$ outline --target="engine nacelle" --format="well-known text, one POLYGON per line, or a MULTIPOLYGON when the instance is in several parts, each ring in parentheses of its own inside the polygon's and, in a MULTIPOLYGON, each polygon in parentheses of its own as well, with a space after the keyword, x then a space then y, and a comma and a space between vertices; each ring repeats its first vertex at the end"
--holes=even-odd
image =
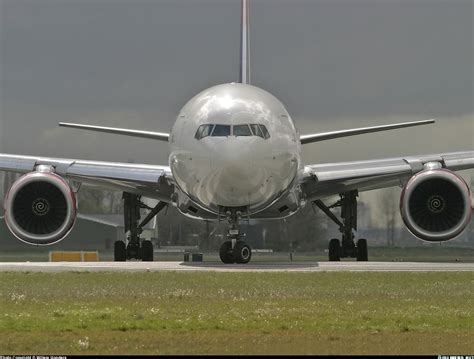
POLYGON ((20 240, 29 244, 38 245, 47 245, 56 243, 63 239, 70 231, 74 224, 77 212, 76 198, 68 183, 61 177, 53 172, 40 170, 26 174, 13 183, 4 201, 5 211, 5 221, 12 234, 20 240))
POLYGON ((427 169, 413 176, 406 185, 401 194, 400 207, 401 215, 407 228, 420 239, 431 242, 438 242, 450 240, 461 234, 470 222, 471 216, 471 200, 469 187, 463 179, 453 172, 445 169, 427 169))

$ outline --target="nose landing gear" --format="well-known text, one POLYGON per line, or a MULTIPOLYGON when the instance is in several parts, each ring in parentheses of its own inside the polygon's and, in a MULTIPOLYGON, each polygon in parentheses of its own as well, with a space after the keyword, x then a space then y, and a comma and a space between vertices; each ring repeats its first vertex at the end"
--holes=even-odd
POLYGON ((251 248, 245 241, 241 239, 245 235, 240 233, 238 226, 239 221, 241 218, 241 211, 239 211, 234 209, 226 211, 226 215, 230 225, 227 236, 227 237, 231 239, 226 241, 221 245, 219 253, 221 261, 226 264, 238 263, 239 264, 245 264, 249 262, 251 258, 252 254, 251 248))

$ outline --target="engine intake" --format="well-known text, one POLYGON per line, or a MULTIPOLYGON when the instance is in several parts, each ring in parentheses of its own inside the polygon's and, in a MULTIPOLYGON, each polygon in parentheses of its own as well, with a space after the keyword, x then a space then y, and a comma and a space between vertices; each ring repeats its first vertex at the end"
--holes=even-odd
POLYGON ((444 169, 434 169, 420 172, 410 179, 402 192, 400 203, 401 215, 407 228, 416 236, 423 240, 433 242, 446 241, 452 239, 461 234, 470 222, 471 214, 471 200, 469 187, 461 177, 451 171, 444 169))
POLYGON ((5 199, 5 221, 12 234, 23 242, 36 245, 47 245, 59 242, 69 233, 73 226, 76 217, 77 209, 75 196, 68 183, 60 176, 52 172, 39 171, 26 174, 17 180, 11 187, 5 199))

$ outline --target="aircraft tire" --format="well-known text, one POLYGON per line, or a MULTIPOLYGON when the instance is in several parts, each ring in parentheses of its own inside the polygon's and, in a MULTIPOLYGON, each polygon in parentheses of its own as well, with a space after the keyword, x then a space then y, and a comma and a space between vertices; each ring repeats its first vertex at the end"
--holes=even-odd
POLYGON ((357 247, 356 245, 357 253, 357 261, 368 261, 368 255, 367 240, 362 238, 357 241, 357 247))
POLYGON ((124 242, 122 241, 115 241, 114 246, 114 261, 126 261, 126 247, 124 242))
POLYGON ((237 241, 234 247, 233 254, 234 260, 235 258, 236 263, 243 264, 245 264, 249 262, 251 258, 252 254, 251 248, 246 242, 242 241, 237 241))
POLYGON ((152 242, 148 240, 143 240, 141 246, 141 255, 142 261, 150 261, 150 262, 154 260, 153 256, 154 258, 153 246, 152 242))
POLYGON ((231 264, 235 262, 232 250, 232 242, 230 241, 226 241, 221 245, 219 253, 221 261, 226 264, 231 264))
POLYGON ((329 245, 329 261, 340 261, 340 256, 341 248, 339 239, 335 238, 334 238, 330 240, 329 245))

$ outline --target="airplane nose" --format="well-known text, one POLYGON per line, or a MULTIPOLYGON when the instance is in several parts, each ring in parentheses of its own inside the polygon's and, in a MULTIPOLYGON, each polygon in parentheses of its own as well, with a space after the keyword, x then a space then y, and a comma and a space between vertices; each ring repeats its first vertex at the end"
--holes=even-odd
POLYGON ((229 137, 223 146, 219 146, 219 151, 214 150, 211 156, 211 166, 215 169, 222 169, 224 168, 234 175, 238 173, 247 176, 252 174, 255 161, 256 151, 254 147, 252 139, 229 137))
POLYGON ((248 178, 251 177, 255 170, 252 155, 251 145, 244 141, 240 142, 230 139, 220 150, 213 153, 211 157, 211 167, 221 173, 221 176, 225 176, 227 180, 230 178, 235 178, 232 182, 240 187, 242 187, 248 178))
POLYGON ((265 182, 264 170, 257 165, 255 149, 250 140, 241 138, 227 138, 226 143, 212 148, 210 153, 212 174, 208 183, 209 191, 214 194, 213 202, 225 206, 230 204, 234 205, 247 205, 261 200, 262 187, 265 182), (213 150, 218 147, 219 151, 213 150))

